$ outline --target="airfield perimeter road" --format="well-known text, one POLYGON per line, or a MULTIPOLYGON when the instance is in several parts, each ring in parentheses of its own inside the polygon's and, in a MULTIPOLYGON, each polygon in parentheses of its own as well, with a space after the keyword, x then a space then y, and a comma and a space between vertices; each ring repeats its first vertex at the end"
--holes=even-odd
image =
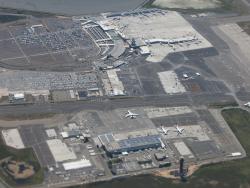
POLYGON ((217 94, 215 95, 201 94, 203 95, 179 95, 156 97, 146 97, 130 98, 118 99, 99 101, 81 101, 75 102, 55 103, 51 104, 51 103, 38 104, 22 105, 16 105, 0 106, 0 117, 2 116, 15 114, 16 115, 28 114, 57 113, 70 113, 79 111, 84 110, 109 110, 113 109, 118 108, 145 106, 169 106, 192 105, 205 105, 217 103, 230 103, 235 102, 234 98, 230 95, 217 94))

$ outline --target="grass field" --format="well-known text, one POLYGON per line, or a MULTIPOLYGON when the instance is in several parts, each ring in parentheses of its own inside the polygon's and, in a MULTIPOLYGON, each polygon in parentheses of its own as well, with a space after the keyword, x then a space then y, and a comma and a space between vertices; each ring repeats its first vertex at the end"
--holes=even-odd
POLYGON ((18 150, 10 147, 8 147, 4 144, 2 139, 0 139, 0 160, 11 156, 13 160, 19 161, 23 161, 34 166, 36 173, 35 175, 28 179, 20 181, 16 181, 9 176, 4 175, 2 170, 1 172, 0 170, 0 177, 8 184, 12 186, 25 186, 30 185, 39 184, 43 182, 43 170, 40 165, 34 153, 33 149, 30 148, 18 150))
MULTIPOLYGON (((89 185, 83 187, 94 188, 117 188, 115 187, 124 188, 128 187, 145 188, 206 188, 250 188, 250 157, 245 158, 240 160, 228 161, 223 163, 204 166, 201 168, 188 179, 187 182, 183 182, 156 177, 147 175, 148 176, 140 176, 122 179, 114 180, 110 182, 101 183, 89 185)), ((233 109, 222 110, 222 114, 225 119, 245 149, 248 155, 250 152, 250 113, 241 109, 235 108, 233 109)))

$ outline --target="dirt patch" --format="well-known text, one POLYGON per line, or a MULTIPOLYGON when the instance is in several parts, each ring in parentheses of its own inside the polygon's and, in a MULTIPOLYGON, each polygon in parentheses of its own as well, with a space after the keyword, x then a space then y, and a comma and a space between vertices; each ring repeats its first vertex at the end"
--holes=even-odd
POLYGON ((191 176, 193 173, 199 169, 201 165, 192 165, 188 167, 188 171, 187 176, 191 176))
POLYGON ((2 166, 5 171, 6 172, 16 180, 25 179, 29 178, 35 174, 34 167, 24 162, 20 161, 19 161, 9 160, 11 161, 3 162, 2 166))
POLYGON ((152 175, 166 178, 173 179, 178 179, 180 178, 172 175, 171 176, 171 172, 174 170, 170 170, 165 169, 163 170, 159 170, 152 173, 154 174, 152 175))
MULTIPOLYGON (((171 172, 175 171, 176 170, 163 169, 162 170, 158 170, 154 172, 153 173, 154 176, 157 176, 166 178, 176 180, 181 178, 179 177, 177 177, 171 174, 171 172)), ((201 165, 190 165, 188 168, 187 176, 191 176, 193 173, 199 169, 201 165)))

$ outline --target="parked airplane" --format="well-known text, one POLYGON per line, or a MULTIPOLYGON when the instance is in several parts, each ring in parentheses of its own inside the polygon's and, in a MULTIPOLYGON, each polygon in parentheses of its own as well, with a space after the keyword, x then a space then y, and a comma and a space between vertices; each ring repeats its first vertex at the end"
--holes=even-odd
POLYGON ((169 129, 164 128, 166 127, 161 126, 161 129, 164 134, 167 135, 169 131, 169 129))
POLYGON ((137 118, 135 117, 140 115, 138 114, 132 113, 129 109, 125 116, 126 118, 130 117, 129 118, 133 119, 137 118))
POLYGON ((248 102, 243 105, 246 107, 250 107, 250 102, 248 102))
POLYGON ((177 135, 179 135, 183 133, 184 129, 185 128, 179 128, 178 124, 175 128, 176 128, 177 135))

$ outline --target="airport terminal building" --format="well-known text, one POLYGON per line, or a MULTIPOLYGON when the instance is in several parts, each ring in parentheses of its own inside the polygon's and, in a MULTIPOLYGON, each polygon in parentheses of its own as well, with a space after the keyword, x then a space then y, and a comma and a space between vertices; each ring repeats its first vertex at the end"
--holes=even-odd
POLYGON ((98 137, 104 149, 107 153, 109 156, 113 156, 118 155, 124 153, 134 152, 136 151, 143 150, 151 148, 158 148, 162 146, 162 143, 159 135, 152 135, 142 136, 130 138, 119 140, 115 140, 112 134, 103 134, 105 135, 101 135, 98 137))

